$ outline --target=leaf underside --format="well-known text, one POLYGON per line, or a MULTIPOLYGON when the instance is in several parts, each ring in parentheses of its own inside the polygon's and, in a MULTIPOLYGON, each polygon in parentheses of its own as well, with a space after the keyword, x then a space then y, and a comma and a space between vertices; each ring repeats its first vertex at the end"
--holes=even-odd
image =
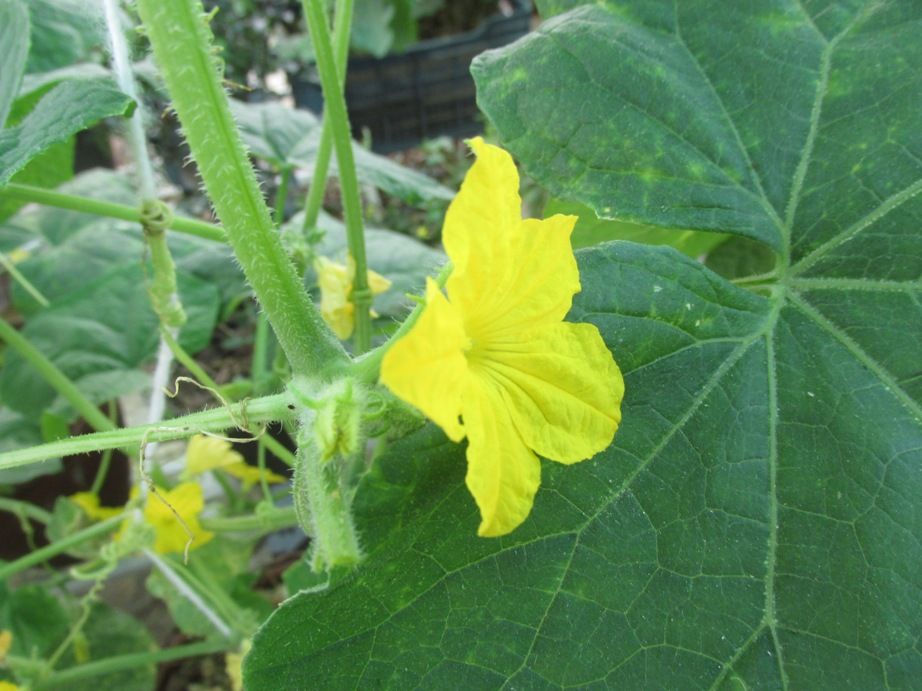
POLYGON ((922 299, 922 5, 911 0, 717 3, 614 1, 541 3, 546 14, 566 11, 517 44, 481 56, 474 66, 481 106, 527 171, 556 195, 591 206, 599 215, 658 226, 721 231, 759 240, 778 251, 775 272, 758 292, 738 287, 672 250, 616 242, 579 253, 582 287, 569 319, 596 323, 625 372, 627 392, 621 429, 612 447, 592 460, 568 468, 546 462, 533 516, 514 534, 498 540, 476 539, 476 508, 463 487, 464 453, 429 427, 393 446, 360 488, 360 520, 371 556, 349 581, 320 594, 301 594, 284 603, 258 634, 245 668, 249 688, 716 688, 918 688, 922 663, 922 299))

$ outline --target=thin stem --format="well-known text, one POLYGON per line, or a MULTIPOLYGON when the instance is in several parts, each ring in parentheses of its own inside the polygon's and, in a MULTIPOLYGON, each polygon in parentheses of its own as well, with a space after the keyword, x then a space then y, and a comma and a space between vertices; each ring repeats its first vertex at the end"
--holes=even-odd
POLYGON ((68 401, 79 414, 97 431, 106 431, 114 429, 115 425, 93 404, 62 371, 6 321, 0 318, 0 338, 13 348, 34 367, 46 382, 68 401))
POLYGON ((256 327, 254 337, 251 361, 251 376, 254 391, 257 395, 264 393, 267 376, 269 329, 269 325, 264 312, 260 311, 257 315, 256 327))
POLYGON ((355 263, 355 274, 353 282, 352 301, 355 306, 355 351, 359 353, 367 352, 371 342, 371 325, 370 310, 372 295, 368 285, 368 274, 361 204, 353 154, 349 120, 336 66, 326 20, 320 0, 302 0, 323 90, 326 116, 324 120, 329 123, 337 157, 349 252, 355 263))
POLYGON ((249 532, 253 531, 268 532, 298 525, 298 520, 293 507, 284 507, 282 508, 274 508, 270 511, 260 511, 253 515, 248 516, 201 518, 200 522, 205 529, 217 532, 249 532))
POLYGON ((274 504, 274 499, 269 486, 267 478, 266 459, 266 449, 264 441, 265 434, 257 440, 257 465, 259 472, 259 483, 265 502, 269 505, 274 504))
POLYGON ((181 346, 175 337, 166 329, 161 329, 161 336, 177 361, 185 367, 199 383, 211 389, 217 390, 219 386, 214 380, 181 346))
POLYGON ((40 523, 46 524, 50 522, 52 518, 52 514, 45 510, 28 502, 9 498, 0 497, 0 511, 8 512, 20 517, 34 520, 40 523))
POLYGON ((294 371, 314 376, 347 362, 345 351, 326 326, 298 276, 281 243, 232 116, 213 52, 212 36, 198 0, 138 0, 137 8, 191 151, 206 189, 246 277, 258 298, 294 371))
POLYGON ((76 546, 113 532, 120 526, 125 517, 124 514, 120 514, 63 537, 48 545, 30 553, 10 563, 0 566, 0 582, 5 581, 15 574, 66 552, 76 546))
POLYGON ((278 188, 276 194, 275 202, 273 210, 273 221, 278 228, 284 220, 284 216, 285 206, 287 199, 288 188, 293 171, 289 166, 281 170, 281 176, 278 188))
POLYGON ((283 462, 293 468, 296 461, 295 455, 273 437, 267 433, 261 438, 267 449, 283 462))
POLYGON ((218 631, 221 635, 228 639, 232 638, 234 633, 231 628, 222 617, 211 605, 216 604, 206 602, 204 595, 207 591, 197 587, 192 581, 190 570, 173 563, 167 556, 161 556, 147 548, 144 552, 148 558, 161 573, 193 607, 199 611, 218 631))
POLYGON ((2 252, 0 252, 0 265, 9 273, 11 277, 25 289, 34 300, 44 307, 49 306, 49 302, 33 284, 18 270, 13 262, 2 252))
POLYGON ((223 652, 234 649, 237 645, 236 641, 220 640, 211 640, 163 649, 152 652, 137 653, 115 656, 68 668, 54 673, 46 679, 36 682, 33 687, 36 691, 62 687, 73 687, 75 682, 93 679, 102 676, 147 665, 223 652))
MULTIPOLYGON (((102 454, 101 462, 97 470, 90 492, 94 495, 98 496, 107 476, 110 467, 113 449, 106 449, 102 454)), ((117 409, 113 401, 109 401, 109 418, 115 425, 116 421, 116 415, 117 409)))
POLYGON ((119 16, 118 0, 104 0, 104 8, 105 22, 108 32, 111 63, 115 77, 121 91, 131 97, 137 105, 128 121, 127 138, 135 162, 142 199, 156 199, 156 193, 153 168, 147 148, 146 135, 144 129, 144 116, 145 110, 142 100, 138 97, 136 85, 126 43, 119 16))
MULTIPOLYGON (((333 142, 331 123, 325 107, 321 128, 321 135, 316 156, 314 171, 309 188, 304 217, 303 230, 305 236, 316 226, 325 193, 333 142)), ((353 0, 336 0, 334 12, 334 45, 335 61, 341 90, 344 86, 346 73, 350 31, 353 9, 353 0)))
POLYGON ((0 470, 18 467, 44 460, 137 444, 188 438, 200 432, 219 432, 242 425, 246 428, 269 422, 289 419, 293 413, 293 406, 287 393, 283 393, 233 404, 229 406, 192 414, 157 424, 151 424, 84 435, 8 452, 0 453, 0 470))
MULTIPOLYGON (((141 209, 131 206, 69 194, 18 183, 10 183, 0 189, 0 198, 26 202, 31 202, 77 212, 141 223, 141 209)), ((225 233, 220 226, 196 219, 175 216, 170 219, 168 227, 175 231, 209 240, 220 242, 226 241, 225 233)))
MULTIPOLYGON (((378 347, 359 360, 355 361, 351 368, 351 373, 357 380, 367 383, 373 383, 377 381, 379 375, 381 363, 385 354, 394 343, 409 332, 419 318, 425 307, 425 302, 419 302, 396 331, 391 335, 387 342, 378 347)), ((440 271, 435 280, 440 287, 444 286, 453 269, 452 262, 447 262, 440 271)))

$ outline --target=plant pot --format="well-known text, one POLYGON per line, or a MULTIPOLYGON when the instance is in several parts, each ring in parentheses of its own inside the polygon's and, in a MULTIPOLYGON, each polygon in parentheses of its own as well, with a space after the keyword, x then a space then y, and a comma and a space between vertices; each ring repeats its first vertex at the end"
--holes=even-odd
MULTIPOLYGON (((507 16, 497 14, 484 21, 477 29, 461 34, 419 42, 402 53, 377 58, 354 58, 349 61, 345 92, 353 133, 359 139, 365 130, 370 132, 372 149, 380 154, 413 147, 424 139, 442 135, 459 136, 472 135, 483 129, 476 103, 476 89, 469 69, 473 58, 486 50, 506 45, 523 36, 530 30, 531 0, 514 0, 512 13, 507 16)), ((289 76, 296 105, 320 113, 324 105, 318 77, 302 73, 289 76)))

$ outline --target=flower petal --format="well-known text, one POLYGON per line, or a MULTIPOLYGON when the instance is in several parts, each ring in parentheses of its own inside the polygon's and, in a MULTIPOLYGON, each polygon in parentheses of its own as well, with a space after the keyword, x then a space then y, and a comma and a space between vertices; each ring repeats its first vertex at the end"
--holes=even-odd
POLYGON ((468 141, 477 158, 465 177, 459 192, 449 206, 443 227, 442 238, 446 251, 453 262, 455 272, 461 274, 478 269, 497 243, 502 243, 511 229, 518 225, 521 219, 521 199, 518 193, 519 183, 518 172, 510 155, 499 147, 488 144, 479 136, 468 141))
POLYGON ((514 425, 500 389, 489 378, 472 377, 464 402, 464 422, 468 437, 466 484, 478 506, 482 519, 477 533, 482 537, 494 537, 509 533, 523 522, 531 510, 536 492, 540 484, 540 462, 533 452, 529 450, 514 425))
POLYGON ((351 271, 349 266, 330 261, 325 257, 319 256, 314 264, 321 293, 321 314, 324 320, 341 340, 347 340, 351 335, 354 328, 354 306, 350 300, 354 267, 351 271))
POLYGON ((448 301, 433 280, 427 279, 426 307, 414 326, 388 350, 383 359, 380 379, 395 395, 412 404, 440 426, 452 441, 460 441, 465 435, 459 420, 462 395, 468 379, 468 369, 464 351, 468 342, 459 312, 448 301))
POLYGON ((590 324, 559 323, 530 333, 525 341, 492 346, 480 356, 480 365, 501 387, 517 430, 527 445, 541 456, 563 463, 571 463, 586 459, 605 449, 611 442, 621 419, 620 406, 624 392, 624 382, 619 369, 596 327, 590 324))
POLYGON ((197 483, 187 482, 177 485, 173 490, 159 490, 160 496, 148 495, 144 510, 145 519, 154 527, 156 534, 154 550, 160 553, 183 552, 190 537, 186 529, 191 533, 192 541, 191 548, 196 548, 211 540, 215 534, 203 529, 197 518, 204 508, 204 499, 201 487, 197 483), (177 518, 178 514, 185 526, 177 518))

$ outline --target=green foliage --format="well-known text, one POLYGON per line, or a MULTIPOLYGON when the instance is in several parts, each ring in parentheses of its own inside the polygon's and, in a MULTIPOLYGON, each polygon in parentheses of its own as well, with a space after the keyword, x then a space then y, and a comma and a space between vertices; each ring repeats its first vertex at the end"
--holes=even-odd
MULTIPOLYGON (((277 170, 297 167, 313 172, 321 135, 321 123, 313 114, 304 110, 294 110, 274 102, 254 104, 231 100, 230 104, 244 143, 252 155, 269 163, 277 170)), ((372 185, 393 196, 410 203, 437 200, 449 201, 455 193, 428 176, 395 163, 388 158, 375 154, 353 141, 357 175, 360 181, 372 185)), ((336 175, 337 163, 334 157, 331 161, 331 174, 336 175)))
POLYGON ((0 5, 0 63, 5 67, 0 73, 0 128, 4 125, 18 91, 29 49, 28 13, 19 0, 1 0, 0 5))
POLYGON ((687 256, 698 257, 707 254, 726 240, 724 234, 666 229, 623 221, 599 219, 591 209, 580 204, 550 198, 545 206, 543 214, 545 218, 558 213, 578 216, 578 220, 571 237, 571 243, 575 250, 614 240, 626 240, 648 244, 673 246, 687 256))
POLYGON ((130 113, 134 103, 109 80, 101 79, 64 81, 51 89, 18 125, 0 131, 0 184, 5 183, 31 160, 52 145, 69 137, 105 117, 130 113))
MULTIPOLYGON (((522 529, 498 541, 475 538, 476 508, 462 488, 463 453, 430 428, 396 444, 377 463, 356 496, 375 498, 358 509, 369 558, 352 579, 318 594, 299 594, 280 607, 257 636, 246 666, 248 689, 300 688, 320 677, 328 688, 378 687, 555 688, 574 686, 625 688, 913 688, 922 670, 917 641, 922 632, 919 464, 922 460, 922 383, 918 370, 921 328, 922 112, 919 108, 922 8, 911 0, 817 5, 629 2, 543 2, 544 10, 567 11, 518 44, 484 55, 474 64, 480 103, 526 171, 559 196, 586 204, 600 214, 647 225, 718 231, 756 240, 777 250, 774 272, 757 291, 744 290, 672 250, 617 242, 579 254, 582 287, 569 318, 596 323, 627 376, 623 424, 611 449, 576 467, 545 464, 534 512, 522 529)), ((727 273, 762 270, 737 245, 727 273)))

